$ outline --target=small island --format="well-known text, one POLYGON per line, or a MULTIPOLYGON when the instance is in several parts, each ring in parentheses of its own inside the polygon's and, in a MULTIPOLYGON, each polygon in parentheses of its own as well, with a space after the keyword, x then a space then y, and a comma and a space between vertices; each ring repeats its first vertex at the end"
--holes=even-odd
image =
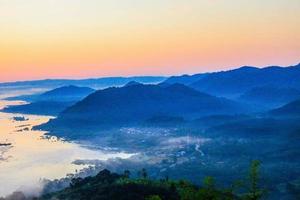
POLYGON ((26 121, 29 119, 24 117, 24 116, 16 116, 12 118, 14 121, 26 121))
POLYGON ((9 143, 1 143, 0 141, 0 147, 3 146, 11 146, 13 144, 8 142, 9 143))

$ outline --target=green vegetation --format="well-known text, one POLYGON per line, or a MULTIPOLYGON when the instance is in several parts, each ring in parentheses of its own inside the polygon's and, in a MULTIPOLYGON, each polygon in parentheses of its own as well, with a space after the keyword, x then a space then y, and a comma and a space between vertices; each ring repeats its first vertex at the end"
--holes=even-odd
POLYGON ((259 188, 259 170, 260 162, 256 160, 251 163, 251 165, 249 175, 248 180, 249 178, 248 184, 249 182, 248 189, 249 192, 244 195, 244 199, 249 200, 257 200, 261 199, 261 198, 265 192, 265 190, 259 188))
POLYGON ((40 198, 42 200, 51 199, 94 200, 109 200, 113 199, 120 200, 197 200, 258 200, 262 198, 264 194, 264 190, 260 188, 259 166, 260 166, 259 161, 253 161, 251 164, 249 175, 245 181, 240 181, 234 184, 229 188, 218 188, 213 177, 206 177, 203 181, 203 185, 199 187, 185 180, 170 180, 167 176, 165 179, 155 180, 149 179, 146 169, 142 169, 138 174, 139 178, 130 178, 130 171, 125 170, 123 175, 109 172, 108 170, 103 170, 93 177, 81 178, 72 179, 70 186, 64 190, 53 193, 47 194, 40 198))

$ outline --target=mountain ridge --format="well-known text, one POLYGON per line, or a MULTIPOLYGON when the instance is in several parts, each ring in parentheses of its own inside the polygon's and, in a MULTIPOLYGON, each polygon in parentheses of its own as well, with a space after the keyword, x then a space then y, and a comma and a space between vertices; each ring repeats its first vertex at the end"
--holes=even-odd
POLYGON ((72 106, 67 108, 55 119, 49 122, 48 125, 56 127, 62 124, 73 124, 72 126, 80 125, 89 126, 108 125, 113 124, 114 126, 119 125, 126 125, 134 123, 141 123, 153 117, 161 116, 170 117, 183 117, 186 119, 190 119, 212 114, 222 114, 230 112, 235 113, 240 113, 244 108, 235 102, 223 98, 219 98, 200 92, 181 84, 174 84, 164 88, 157 85, 143 85, 133 85, 120 88, 113 87, 102 90, 98 90, 72 106))
POLYGON ((65 86, 53 89, 45 92, 41 94, 25 95, 7 98, 7 100, 20 100, 29 102, 28 104, 20 105, 14 105, 6 107, 0 111, 3 111, 1 112, 16 113, 28 114, 45 115, 50 115, 55 116, 57 115, 66 108, 72 105, 83 98, 94 92, 95 90, 91 88, 87 87, 80 87, 72 85, 68 85, 70 86, 65 86))
POLYGON ((293 101, 287 104, 276 109, 271 110, 269 113, 272 115, 276 116, 280 116, 287 117, 285 116, 294 117, 300 117, 300 98, 298 99, 293 101))
POLYGON ((191 84, 190 86, 201 91, 218 96, 223 96, 227 97, 240 95, 242 93, 254 87, 266 85, 271 85, 275 87, 292 87, 300 90, 300 64, 297 65, 288 67, 284 67, 272 66, 263 68, 243 67, 236 69, 228 71, 222 72, 216 72, 209 75, 203 78, 198 81, 191 84))
POLYGON ((218 96, 221 96, 229 98, 235 98, 244 93, 252 88, 270 84, 276 87, 293 87, 296 89, 300 89, 300 63, 295 65, 286 67, 276 66, 269 66, 261 68, 249 66, 244 66, 230 70, 226 70, 215 72, 203 73, 191 75, 173 76, 163 82, 164 83, 181 83, 203 92, 218 96))

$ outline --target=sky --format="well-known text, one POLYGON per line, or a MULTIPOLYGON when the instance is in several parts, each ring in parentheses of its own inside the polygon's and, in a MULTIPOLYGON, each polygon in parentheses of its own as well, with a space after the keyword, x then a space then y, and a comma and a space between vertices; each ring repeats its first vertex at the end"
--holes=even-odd
POLYGON ((165 75, 188 74, 229 69, 245 65, 258 66, 278 65, 287 66, 300 63, 300 0, 294 0, 127 0, 0 0, 0 82, 8 81, 50 78, 77 78, 111 76, 154 75, 165 75))

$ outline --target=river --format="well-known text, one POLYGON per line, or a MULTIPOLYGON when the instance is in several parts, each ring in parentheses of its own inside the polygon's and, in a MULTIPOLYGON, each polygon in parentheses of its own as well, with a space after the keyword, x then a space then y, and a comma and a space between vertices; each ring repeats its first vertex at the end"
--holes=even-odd
MULTIPOLYGON (((27 193, 36 193, 40 191, 42 187, 41 183, 41 179, 55 179, 64 177, 69 173, 73 173, 87 166, 73 164, 72 162, 78 159, 106 160, 110 158, 120 157, 125 159, 130 157, 132 155, 121 152, 109 152, 98 150, 93 150, 82 147, 80 144, 59 140, 55 137, 48 138, 44 137, 45 132, 31 130, 32 126, 47 122, 52 117, 46 116, 26 115, 12 114, 4 113, 0 112, 0 142, 3 146, 0 146, 0 197, 7 195, 17 190, 27 193), (24 116, 25 121, 14 120, 14 116, 24 116)), ((0 100, 0 109, 8 105, 20 104, 24 102, 12 101, 8 101, 0 100)))

